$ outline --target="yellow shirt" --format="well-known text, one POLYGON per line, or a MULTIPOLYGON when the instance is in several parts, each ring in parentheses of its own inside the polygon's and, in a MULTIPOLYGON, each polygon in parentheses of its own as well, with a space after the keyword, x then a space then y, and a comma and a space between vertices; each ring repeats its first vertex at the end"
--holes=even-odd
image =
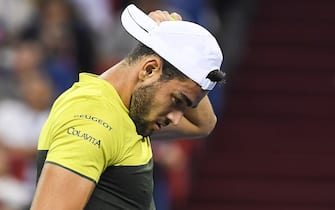
POLYGON ((57 164, 92 180, 97 183, 102 173, 110 166, 138 166, 147 164, 152 159, 152 152, 149 138, 144 138, 137 134, 135 125, 128 115, 128 109, 125 107, 118 94, 111 84, 103 80, 92 74, 82 73, 80 76, 80 81, 76 83, 68 90, 61 95, 56 101, 53 106, 48 119, 43 128, 39 139, 38 148, 39 151, 47 151, 46 161, 57 164))

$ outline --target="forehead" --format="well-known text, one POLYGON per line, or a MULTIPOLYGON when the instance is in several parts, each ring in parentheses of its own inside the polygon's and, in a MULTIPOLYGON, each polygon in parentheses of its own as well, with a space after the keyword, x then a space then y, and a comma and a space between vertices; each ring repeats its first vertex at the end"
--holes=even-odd
POLYGON ((182 97, 186 96, 192 103, 191 107, 192 106, 196 106, 200 101, 207 93, 207 91, 202 90, 198 84, 197 84, 193 81, 189 79, 183 81, 175 79, 174 79, 163 83, 161 90, 162 91, 167 93, 165 94, 174 94, 178 95, 182 97))

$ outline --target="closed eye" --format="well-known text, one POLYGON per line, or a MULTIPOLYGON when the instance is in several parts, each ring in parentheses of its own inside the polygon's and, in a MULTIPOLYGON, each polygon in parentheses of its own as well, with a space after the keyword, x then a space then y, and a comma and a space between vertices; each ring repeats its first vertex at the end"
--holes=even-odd
POLYGON ((183 93, 177 94, 174 93, 171 95, 173 104, 174 105, 178 108, 181 109, 186 109, 184 108, 188 107, 194 108, 195 106, 192 105, 192 101, 184 94, 183 93))
POLYGON ((175 97, 172 97, 173 104, 178 107, 179 107, 183 105, 183 101, 179 98, 175 97))

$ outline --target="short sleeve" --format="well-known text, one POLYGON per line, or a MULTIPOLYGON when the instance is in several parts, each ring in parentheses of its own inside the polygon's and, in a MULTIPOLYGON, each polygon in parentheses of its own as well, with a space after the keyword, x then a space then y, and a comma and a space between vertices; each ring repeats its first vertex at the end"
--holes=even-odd
POLYGON ((50 145, 46 161, 57 164, 92 180, 97 183, 100 177, 100 176, 107 166, 113 163, 117 154, 118 148, 117 137, 113 132, 111 119, 109 116, 112 110, 103 105, 99 105, 95 100, 84 100, 80 102, 80 106, 69 106, 61 115, 53 131, 54 135, 52 143, 50 145))

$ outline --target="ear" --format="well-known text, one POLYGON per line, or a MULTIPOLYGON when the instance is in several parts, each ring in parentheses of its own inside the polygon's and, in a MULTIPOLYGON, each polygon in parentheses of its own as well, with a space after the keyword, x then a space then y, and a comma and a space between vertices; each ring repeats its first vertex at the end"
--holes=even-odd
POLYGON ((142 80, 143 80, 157 76, 158 77, 159 77, 162 71, 162 67, 163 63, 161 59, 157 56, 148 56, 147 58, 143 60, 143 64, 140 72, 139 73, 139 79, 142 80))

